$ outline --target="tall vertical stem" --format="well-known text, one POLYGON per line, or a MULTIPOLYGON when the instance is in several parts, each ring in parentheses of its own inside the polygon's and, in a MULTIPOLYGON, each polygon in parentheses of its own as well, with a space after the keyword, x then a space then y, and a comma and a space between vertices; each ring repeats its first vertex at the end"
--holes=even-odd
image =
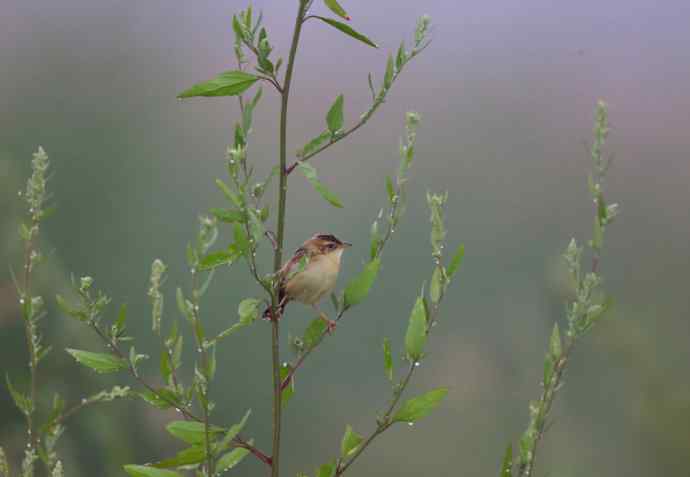
MULTIPOLYGON (((280 135, 279 157, 280 163, 280 175, 278 201, 277 234, 274 258, 274 271, 277 272, 281 268, 284 242, 287 184, 287 172, 286 168, 287 156, 287 119, 289 95, 294 65, 303 21, 307 5, 307 0, 299 0, 299 6, 294 28, 281 96, 280 135)), ((272 356, 273 378, 273 437, 271 477, 278 477, 280 470, 281 402, 280 355, 279 336, 278 293, 274 292, 272 296, 272 356)))

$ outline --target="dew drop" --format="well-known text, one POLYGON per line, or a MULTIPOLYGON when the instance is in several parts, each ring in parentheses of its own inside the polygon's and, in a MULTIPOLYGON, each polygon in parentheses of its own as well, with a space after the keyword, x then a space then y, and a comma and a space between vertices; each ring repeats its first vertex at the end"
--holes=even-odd
POLYGON ((175 408, 176 412, 181 413, 182 413, 181 409, 179 408, 175 408))
POLYGON ((22 306, 25 302, 23 298, 20 298, 19 301, 19 302, 22 306))
POLYGON ((19 190, 17 194, 19 197, 22 197, 23 194, 21 190, 19 190))
POLYGON ((419 367, 420 366, 420 362, 416 361, 414 364, 415 367, 419 367))
POLYGON ((82 404, 86 404, 87 403, 87 399, 86 398, 82 398, 81 401, 82 404))
POLYGON ((412 422, 408 422, 408 426, 413 427, 414 425, 414 423, 412 422))
POLYGON ((197 352, 200 353, 202 352, 202 348, 200 346, 198 349, 197 347, 197 352))

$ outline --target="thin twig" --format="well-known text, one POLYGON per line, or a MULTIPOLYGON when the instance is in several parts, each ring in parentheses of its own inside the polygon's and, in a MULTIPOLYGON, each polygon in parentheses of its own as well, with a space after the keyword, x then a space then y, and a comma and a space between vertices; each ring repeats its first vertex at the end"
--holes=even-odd
MULTIPOLYGON (((278 198, 277 234, 276 241, 277 245, 274 254, 274 273, 278 272, 282 264, 282 255, 284 244, 287 186, 287 124, 289 95, 296 55, 299 43, 303 20, 308 4, 306 0, 299 0, 299 6, 295 22, 290 50, 281 95, 279 164, 280 174, 278 198)), ((271 318, 272 332, 271 336, 273 387, 273 436, 271 477, 278 477, 280 472, 280 465, 281 412, 282 406, 281 397, 279 325, 278 309, 279 305, 277 289, 274 289, 271 295, 271 318)))

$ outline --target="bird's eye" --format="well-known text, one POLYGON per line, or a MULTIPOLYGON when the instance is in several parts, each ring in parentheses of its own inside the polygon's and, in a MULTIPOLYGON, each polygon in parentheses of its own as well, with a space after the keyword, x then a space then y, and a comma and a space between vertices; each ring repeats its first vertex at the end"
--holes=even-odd
POLYGON ((332 250, 336 248, 336 244, 332 243, 330 243, 327 245, 327 249, 332 250))

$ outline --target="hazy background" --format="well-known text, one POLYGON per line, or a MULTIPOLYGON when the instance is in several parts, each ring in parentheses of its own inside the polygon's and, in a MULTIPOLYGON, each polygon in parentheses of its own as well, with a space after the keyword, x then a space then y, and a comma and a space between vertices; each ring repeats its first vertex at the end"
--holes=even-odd
MULTIPOLYGON (((491 2, 344 1, 353 25, 382 45, 375 51, 315 21, 305 27, 290 107, 289 147, 292 152, 322 129, 325 112, 338 93, 345 93, 346 118, 352 122, 368 105, 367 71, 381 79, 387 53, 412 34, 417 16, 430 13, 434 23, 432 46, 402 74, 385 104, 365 129, 314 160, 322 178, 344 201, 345 209, 334 210, 297 174, 290 179, 287 244, 291 251, 313 232, 329 231, 356 243, 345 262, 340 285, 358 271, 366 256, 369 226, 385 196, 383 177, 395 170, 404 112, 414 108, 423 118, 412 176, 408 213, 386 252, 380 278, 368 302, 352 311, 303 369, 285 418, 284 459, 289 475, 312 469, 337 453, 345 423, 367 433, 388 398, 380 351, 383 336, 390 336, 398 356, 414 296, 431 271, 425 190, 448 191, 449 245, 466 244, 466 260, 450 292, 421 372, 414 378, 411 394, 444 384, 452 389, 442 408, 413 428, 398 426, 374 444, 352 471, 361 476, 447 476, 496 475, 503 450, 526 426, 528 400, 538 397, 545 343, 554 320, 564 318, 557 259, 571 237, 590 238, 592 210, 585 182, 589 163, 584 144, 590 138, 596 99, 608 101, 613 131, 609 144, 616 157, 608 184, 607 199, 621 203, 622 215, 609 230, 602 268, 616 311, 577 347, 554 412, 555 422, 541 451, 537 476, 685 475, 690 465, 690 334, 688 282, 690 238, 690 7, 686 2, 600 1, 563 2, 506 0, 491 2)), ((30 154, 41 144, 53 160, 52 190, 57 211, 43 229, 43 246, 50 259, 39 271, 41 291, 47 298, 66 288, 69 274, 89 275, 119 303, 127 301, 138 345, 157 357, 146 292, 151 260, 158 257, 169 264, 167 323, 178 316, 171 293, 178 284, 189 286, 182 251, 195 232, 197 214, 224 203, 212 180, 224 175, 224 153, 238 109, 234 99, 177 101, 174 95, 186 87, 233 67, 231 17, 245 1, 160 2, 3 0, 0 14, 0 371, 25 386, 26 360, 22 326, 7 266, 20 267, 16 223, 21 205, 16 194, 29 172, 30 154)), ((172 415, 152 410, 135 400, 94 407, 71 421, 60 448, 70 476, 123 475, 121 464, 150 461, 179 449, 162 429, 172 415)), ((220 346, 216 423, 235 423, 250 406, 254 411, 247 431, 262 449, 270 448, 270 375, 269 326, 260 322, 220 346)), ((41 376, 45 391, 61 390, 70 402, 128 377, 98 377, 76 365, 61 349, 68 346, 100 351, 101 343, 87 330, 53 311, 44 322, 48 341, 56 347, 41 376)), ((238 300, 260 293, 239 265, 218 275, 202 311, 208 329, 219 330, 235 320, 238 300)), ((264 172, 276 161, 277 96, 267 89, 256 114, 252 158, 264 172)), ((285 56, 297 1, 258 1, 277 55, 285 56)), ((23 422, 4 389, 0 396, 0 441, 15 457, 23 444, 23 422)), ((309 314, 295 305, 281 331, 301 333, 309 314)), ((248 457, 236 475, 263 475, 260 465, 248 457)), ((158 360, 152 359, 146 371, 154 377, 158 360)), ((220 244, 231 240, 224 228, 220 244)))

